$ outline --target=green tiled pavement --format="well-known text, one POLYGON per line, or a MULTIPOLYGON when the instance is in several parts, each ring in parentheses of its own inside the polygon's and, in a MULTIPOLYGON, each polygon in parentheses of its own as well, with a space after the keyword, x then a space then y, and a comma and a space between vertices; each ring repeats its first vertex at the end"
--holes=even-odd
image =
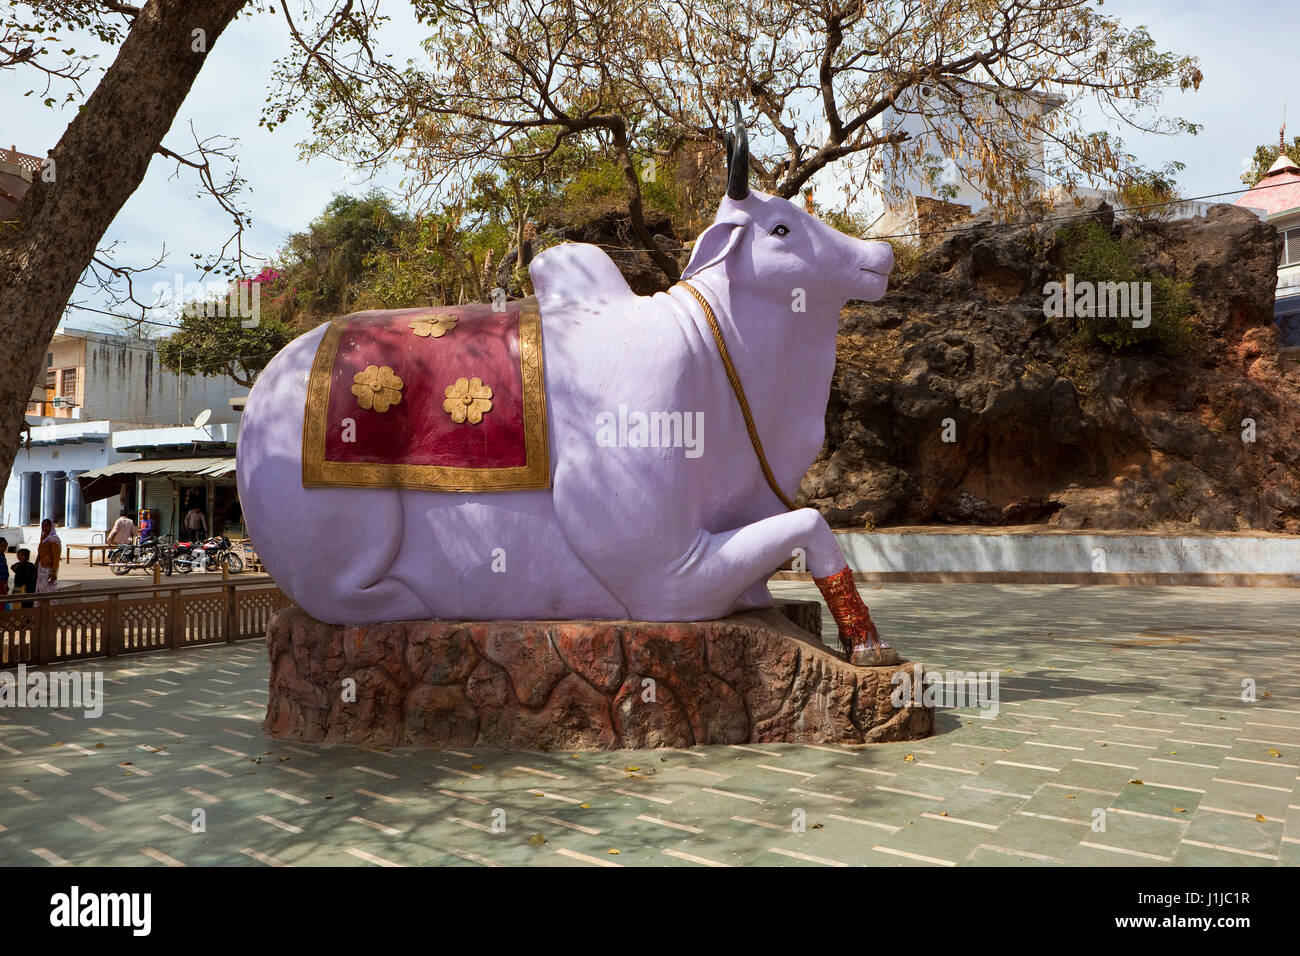
MULTIPOLYGON (((98 720, 74 711, 0 709, 0 865, 610 865, 948 866, 957 865, 1300 865, 1300 596, 1298 590, 959 585, 900 585, 863 591, 882 630, 904 654, 935 672, 997 672, 998 709, 941 709, 936 736, 922 741, 869 747, 777 745, 604 753, 455 751, 419 752, 287 744, 265 738, 260 729, 266 694, 266 657, 258 642, 85 664, 83 671, 103 670, 108 703, 98 720), (1253 681, 1255 701, 1242 699, 1253 681)), ((783 581, 772 588, 784 597, 817 597, 811 587, 783 581)))

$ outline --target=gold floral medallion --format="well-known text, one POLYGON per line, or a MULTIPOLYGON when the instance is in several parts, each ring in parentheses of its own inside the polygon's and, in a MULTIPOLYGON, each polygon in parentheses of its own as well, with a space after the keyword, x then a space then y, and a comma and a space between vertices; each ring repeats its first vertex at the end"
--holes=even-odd
POLYGON ((448 313, 438 313, 428 317, 417 319, 409 323, 409 326, 417 336, 439 338, 451 331, 457 326, 458 316, 448 313))
POLYGON ((362 409, 375 411, 381 413, 385 412, 392 406, 400 403, 403 384, 402 379, 396 375, 390 367, 370 365, 365 369, 355 374, 351 391, 362 409))
POLYGON ((491 410, 492 389, 484 385, 479 377, 468 378, 462 376, 444 390, 446 398, 443 404, 444 409, 456 424, 466 423, 477 424, 481 422, 483 414, 491 410))

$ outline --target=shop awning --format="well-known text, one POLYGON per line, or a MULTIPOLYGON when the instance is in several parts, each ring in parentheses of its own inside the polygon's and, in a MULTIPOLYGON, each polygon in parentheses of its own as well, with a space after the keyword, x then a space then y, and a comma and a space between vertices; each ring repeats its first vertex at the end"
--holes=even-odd
POLYGON ((158 478, 213 479, 234 477, 236 460, 232 457, 196 457, 172 459, 138 459, 123 461, 83 473, 78 478, 82 491, 83 500, 90 502, 100 500, 118 494, 123 481, 144 477, 158 478))

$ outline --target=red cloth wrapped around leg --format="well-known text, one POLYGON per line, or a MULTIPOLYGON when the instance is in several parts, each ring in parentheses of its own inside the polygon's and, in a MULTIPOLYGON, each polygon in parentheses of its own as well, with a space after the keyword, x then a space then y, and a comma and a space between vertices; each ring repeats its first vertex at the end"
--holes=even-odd
POLYGON ((899 663, 898 653, 882 640, 854 583, 851 569, 847 566, 830 576, 812 579, 823 596, 838 627, 840 644, 846 659, 853 663, 880 665, 899 663))

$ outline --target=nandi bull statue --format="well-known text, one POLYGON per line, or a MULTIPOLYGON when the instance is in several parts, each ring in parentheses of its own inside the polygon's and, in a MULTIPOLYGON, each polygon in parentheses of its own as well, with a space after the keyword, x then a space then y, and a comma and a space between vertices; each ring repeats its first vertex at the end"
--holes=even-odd
POLYGON ((771 604, 765 581, 799 549, 829 605, 847 659, 862 664, 897 664, 898 653, 880 640, 830 528, 815 509, 794 507, 789 500, 822 445, 840 309, 849 299, 880 300, 894 261, 889 244, 847 237, 786 200, 748 189, 749 142, 737 105, 737 123, 727 138, 728 188, 714 222, 698 237, 680 283, 665 293, 636 296, 605 252, 591 244, 562 244, 542 252, 529 267, 537 298, 519 302, 357 313, 317 328, 287 345, 260 374, 246 404, 238 446, 239 491, 250 535, 277 584, 305 611, 326 623, 353 624, 416 619, 571 619, 706 620, 771 604))

